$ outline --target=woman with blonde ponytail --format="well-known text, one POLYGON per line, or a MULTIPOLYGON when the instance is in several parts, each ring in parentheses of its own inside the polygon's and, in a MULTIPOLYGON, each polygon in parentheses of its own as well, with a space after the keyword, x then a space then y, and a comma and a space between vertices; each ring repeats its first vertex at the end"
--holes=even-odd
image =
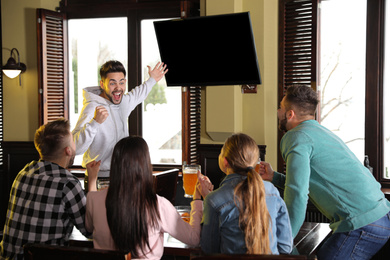
POLYGON ((233 135, 226 140, 219 156, 219 168, 227 175, 223 180, 218 189, 208 194, 204 201, 203 222, 201 237, 201 249, 207 254, 217 253, 234 254, 289 254, 293 247, 293 241, 287 208, 278 191, 270 182, 263 182, 262 178, 254 169, 259 157, 259 150, 255 141, 247 135, 242 133, 233 135))

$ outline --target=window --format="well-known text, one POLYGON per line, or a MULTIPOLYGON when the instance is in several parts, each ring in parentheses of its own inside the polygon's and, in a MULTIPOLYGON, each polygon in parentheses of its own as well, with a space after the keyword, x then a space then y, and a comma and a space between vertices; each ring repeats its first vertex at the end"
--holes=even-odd
POLYGON ((318 114, 318 121, 334 133, 340 137, 362 162, 364 161, 365 119, 364 115, 365 113, 365 80, 366 18, 366 0, 330 0, 321 2, 319 27, 320 43, 319 54, 320 58, 319 71, 320 77, 318 88, 320 102, 320 106, 318 114), (353 12, 344 12, 351 5, 355 6, 353 12))
MULTIPOLYGON (((151 156, 152 164, 171 164, 182 165, 182 145, 181 134, 182 130, 181 111, 181 87, 167 87, 164 78, 154 87, 143 104, 142 115, 142 135, 148 144, 151 156), (156 125, 158 125, 158 134, 156 134, 156 125)), ((141 51, 142 63, 141 67, 145 69, 142 72, 142 79, 149 77, 147 69, 147 65, 152 67, 159 61, 160 53, 159 55, 157 40, 155 36, 153 23, 155 20, 141 20, 141 51)))
MULTIPOLYGON (((118 18, 105 18, 83 19, 71 19, 68 21, 69 77, 69 118, 72 130, 74 128, 80 115, 83 104, 83 88, 95 86, 99 86, 100 79, 100 75, 99 71, 101 66, 108 60, 112 59, 120 61, 126 68, 128 63, 127 46, 127 17, 120 17, 118 18), (109 36, 104 32, 110 32, 109 36)), ((74 165, 81 165, 82 159, 82 154, 75 157, 74 165)))
MULTIPOLYGON (((386 50, 390 50, 390 45, 386 41, 385 20, 385 0, 372 1, 366 0, 353 1, 347 0, 340 1, 336 0, 280 0, 280 19, 279 84, 279 99, 283 96, 284 87, 292 83, 301 83, 310 85, 321 94, 322 107, 319 118, 324 125, 331 129, 336 129, 338 134, 350 147, 361 160, 367 154, 374 171, 373 174, 383 187, 390 187, 389 173, 389 120, 384 116, 389 114, 389 106, 385 105, 389 101, 388 81, 386 77, 386 50), (343 118, 336 119, 334 114, 346 115, 345 120, 351 120, 343 123, 343 118), (336 105, 341 111, 329 113, 336 105), (347 64, 343 60, 345 54, 353 54, 346 58, 347 64), (352 12, 345 12, 350 6, 354 7, 352 12), (342 70, 345 75, 340 75, 338 70, 342 70), (321 23, 318 19, 320 11, 321 13, 321 23), (337 22, 337 26, 333 27, 332 22, 337 22), (352 43, 348 43, 349 38, 353 39, 352 43), (340 15, 335 13, 344 10, 340 15), (337 90, 329 90, 334 86, 337 90), (347 125, 353 126, 349 130, 347 125), (320 42, 315 42, 318 37, 320 42), (342 7, 344 4, 349 7, 342 7), (338 40, 344 37, 343 41, 338 40), (337 21, 338 16, 341 20, 337 21)), ((278 170, 283 171, 283 161, 279 156, 278 165, 278 170)))
MULTIPOLYGON (((109 6, 99 1, 93 2, 81 0, 79 1, 60 1, 60 13, 41 9, 40 19, 42 20, 41 27, 38 31, 39 50, 38 56, 40 72, 39 82, 40 96, 40 124, 62 117, 69 118, 68 111, 69 102, 68 73, 68 68, 72 68, 68 63, 67 19, 108 19, 122 17, 127 18, 127 82, 129 89, 142 83, 143 79, 141 47, 141 25, 143 20, 165 19, 182 16, 186 17, 199 16, 199 0, 171 1, 126 1, 113 0, 109 6), (49 57, 47 54, 54 55, 49 57)), ((177 133, 173 138, 181 138, 181 158, 177 159, 180 165, 182 160, 191 163, 196 163, 198 159, 197 148, 200 141, 200 88, 191 86, 181 88, 185 91, 180 91, 181 103, 181 133, 177 133)), ((143 105, 139 105, 131 114, 129 118, 129 134, 144 135, 143 119, 144 115, 142 111, 143 105)), ((179 166, 172 164, 165 163, 153 166, 155 170, 162 170, 179 166)), ((79 108, 79 100, 76 105, 71 103, 74 114, 79 108)), ((96 85, 96 76, 90 78, 93 82, 84 83, 96 85)), ((172 145, 168 142, 159 147, 163 148, 172 145)), ((154 128, 157 136, 159 127, 157 124, 154 128)), ((92 61, 95 65, 96 60, 92 61)))

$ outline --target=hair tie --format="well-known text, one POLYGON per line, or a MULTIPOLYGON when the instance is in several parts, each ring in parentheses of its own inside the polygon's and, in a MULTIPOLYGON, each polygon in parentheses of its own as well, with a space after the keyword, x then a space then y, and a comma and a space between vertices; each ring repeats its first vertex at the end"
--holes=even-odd
POLYGON ((254 168, 250 166, 245 169, 248 171, 255 169, 254 168))

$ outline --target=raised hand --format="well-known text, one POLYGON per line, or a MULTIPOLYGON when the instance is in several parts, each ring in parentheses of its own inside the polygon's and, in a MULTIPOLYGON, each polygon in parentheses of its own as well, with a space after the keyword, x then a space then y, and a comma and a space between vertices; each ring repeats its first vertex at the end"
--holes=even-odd
POLYGON ((93 160, 87 164, 86 165, 88 176, 88 191, 96 191, 96 185, 99 169, 100 171, 100 166, 101 162, 100 160, 98 161, 93 160))
POLYGON ((158 62, 156 66, 152 70, 150 66, 146 66, 148 67, 148 72, 150 76, 150 77, 154 78, 156 82, 157 82, 162 79, 164 75, 168 72, 167 65, 162 62, 158 62))

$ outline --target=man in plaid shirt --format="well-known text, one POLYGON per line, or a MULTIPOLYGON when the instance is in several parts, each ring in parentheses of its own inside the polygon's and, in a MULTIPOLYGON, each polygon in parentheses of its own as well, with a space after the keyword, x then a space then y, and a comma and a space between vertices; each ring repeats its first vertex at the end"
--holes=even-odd
POLYGON ((83 235, 90 236, 84 227, 86 197, 78 179, 67 170, 73 163, 75 152, 75 148, 68 120, 60 119, 41 126, 35 133, 35 146, 40 155, 40 160, 29 163, 19 173, 15 179, 11 189, 9 203, 3 235, 3 239, 0 244, 0 259, 23 259, 23 246, 27 243, 42 243, 56 245, 67 245, 69 238, 75 225, 83 235))

